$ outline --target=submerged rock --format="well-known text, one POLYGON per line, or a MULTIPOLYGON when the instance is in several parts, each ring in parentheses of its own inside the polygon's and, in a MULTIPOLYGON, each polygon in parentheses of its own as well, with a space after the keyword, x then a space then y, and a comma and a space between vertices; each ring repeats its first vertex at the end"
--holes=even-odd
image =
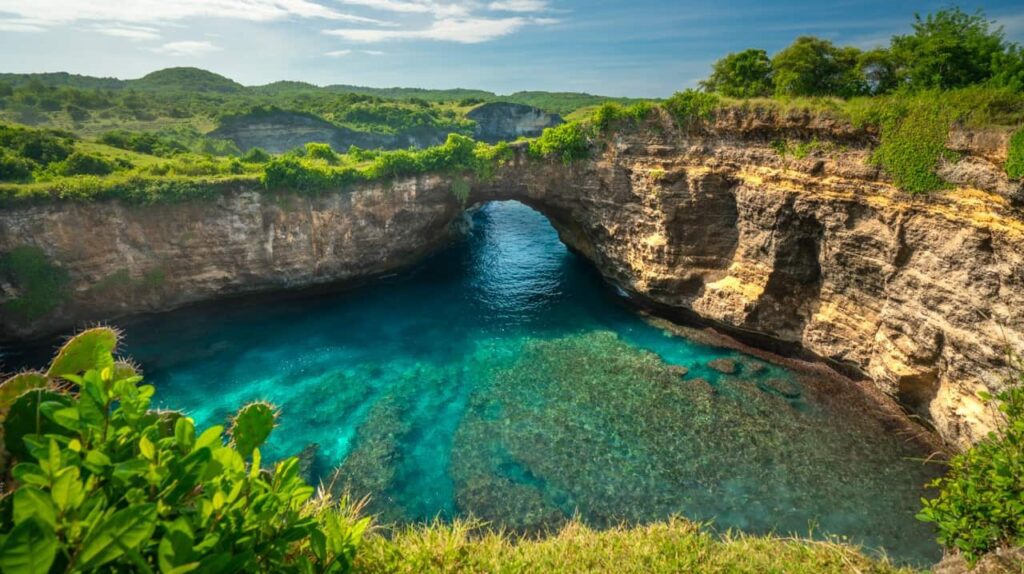
POLYGON ((684 378, 688 375, 689 371, 687 367, 679 365, 668 365, 668 371, 676 375, 680 378, 684 378))
POLYGON ((721 373, 731 375, 737 373, 739 368, 737 363, 734 359, 720 358, 711 361, 707 363, 707 366, 721 373))

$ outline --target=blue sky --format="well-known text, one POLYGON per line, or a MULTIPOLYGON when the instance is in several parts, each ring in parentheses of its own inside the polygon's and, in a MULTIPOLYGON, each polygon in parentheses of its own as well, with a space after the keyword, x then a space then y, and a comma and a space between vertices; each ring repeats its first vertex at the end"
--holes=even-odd
MULTIPOLYGON (((521 90, 563 90, 627 96, 660 97, 693 85, 708 74, 711 63, 723 54, 753 46, 775 52, 803 33, 865 48, 885 44, 891 35, 908 31, 915 12, 925 13, 950 5, 946 2, 781 0, 773 2, 742 0, 732 2, 571 0, 0 0, 0 72, 60 71, 131 79, 168 66, 197 66, 212 70, 249 85, 285 79, 316 83, 437 88, 470 87, 505 93, 521 90)), ((1024 42, 1024 3, 1003 0, 960 4, 968 12, 983 6, 988 16, 1003 26, 1010 40, 1024 42)))

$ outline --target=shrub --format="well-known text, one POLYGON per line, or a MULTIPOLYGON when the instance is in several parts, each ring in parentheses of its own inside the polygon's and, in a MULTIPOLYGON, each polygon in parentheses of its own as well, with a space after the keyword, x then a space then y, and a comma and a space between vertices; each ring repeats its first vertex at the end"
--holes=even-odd
POLYGON ((636 123, 643 121, 653 112, 655 106, 647 102, 640 102, 629 107, 613 102, 606 102, 597 109, 593 116, 592 121, 599 132, 604 133, 611 129, 615 124, 625 121, 636 123))
POLYGON ((17 155, 43 165, 63 160, 71 154, 73 150, 72 137, 67 133, 43 130, 37 130, 14 126, 0 125, 0 148, 6 148, 17 155))
POLYGON ((738 98, 767 97, 773 92, 772 73, 772 64, 764 50, 756 49, 749 49, 738 53, 731 53, 714 63, 711 76, 706 80, 701 82, 701 86, 707 91, 718 93, 724 96, 738 98))
POLYGON ((1005 170, 1008 176, 1012 179, 1024 179, 1024 127, 1016 131, 1011 138, 1009 148, 1008 157, 1005 166, 1005 170))
POLYGON ((713 94, 704 93, 694 90, 686 90, 675 94, 664 103, 664 107, 673 117, 679 127, 688 128, 699 122, 710 119, 720 103, 719 97, 713 94))
POLYGON ((854 124, 859 125, 878 125, 880 130, 881 142, 872 155, 872 162, 880 166, 888 173, 899 188, 912 194, 924 193, 945 188, 948 184, 935 172, 942 159, 952 160, 957 156, 945 147, 949 129, 953 121, 962 117, 964 112, 957 100, 948 94, 936 91, 927 91, 912 95, 900 94, 892 97, 868 100, 863 108, 851 108, 854 124))
POLYGON ((32 174, 35 164, 31 161, 0 149, 0 181, 23 181, 32 179, 32 174))
POLYGON ((109 146, 145 154, 167 157, 188 151, 186 146, 173 138, 150 133, 137 133, 120 130, 107 132, 100 136, 99 141, 109 146))
POLYGON ((539 157, 558 156, 567 166, 574 161, 584 159, 589 156, 590 148, 589 133, 585 126, 578 122, 569 122, 558 126, 545 129, 540 137, 530 141, 528 150, 532 156, 539 157))
POLYGON ((300 159, 293 156, 283 156, 272 159, 266 164, 262 178, 262 183, 269 189, 287 188, 302 191, 322 191, 331 186, 332 182, 330 174, 327 170, 303 163, 300 159))
POLYGON ((310 142, 305 144, 304 148, 305 156, 314 159, 318 159, 326 161, 330 164, 333 164, 337 162, 337 155, 329 144, 310 142))
POLYGON ((247 572, 348 572, 367 521, 358 521, 324 495, 313 499, 314 489, 300 478, 297 458, 288 458, 264 469, 259 449, 272 431, 277 413, 266 403, 247 404, 234 416, 227 436, 219 425, 198 433, 193 421, 179 412, 149 410, 154 388, 144 383, 133 365, 113 358, 118 334, 107 328, 95 328, 73 337, 61 350, 45 372, 25 372, 0 385, 0 407, 7 412, 3 425, 5 447, 16 462, 11 473, 19 485, 12 495, 0 499, 0 511, 12 525, 0 545, 0 569, 13 574, 76 571, 247 572))
MULTIPOLYGON (((1005 416, 1005 423, 999 431, 991 433, 965 452, 952 458, 947 476, 934 480, 931 486, 941 490, 936 498, 922 501, 923 509, 917 517, 922 520, 935 523, 939 532, 939 541, 948 548, 959 550, 969 562, 973 563, 983 554, 1005 545, 1020 544, 1024 541, 1024 385, 1024 375, 1018 373, 1010 388, 996 397, 999 402, 999 409, 1005 416)), ((990 396, 984 395, 982 399, 991 400, 990 396)))
POLYGON ((106 175, 112 173, 115 169, 115 165, 111 162, 103 158, 98 156, 76 151, 70 155, 64 160, 54 166, 54 170, 57 174, 65 176, 84 175, 106 175))
POLYGON ((33 321, 46 315, 62 303, 67 294, 68 277, 66 272, 52 263, 40 247, 24 245, 16 248, 0 256, 0 277, 4 277, 14 285, 20 293, 18 297, 3 305, 21 321, 33 321))
POLYGON ((255 147, 249 150, 243 155, 241 156, 240 161, 252 164, 261 164, 266 163, 271 160, 271 155, 261 148, 255 147))

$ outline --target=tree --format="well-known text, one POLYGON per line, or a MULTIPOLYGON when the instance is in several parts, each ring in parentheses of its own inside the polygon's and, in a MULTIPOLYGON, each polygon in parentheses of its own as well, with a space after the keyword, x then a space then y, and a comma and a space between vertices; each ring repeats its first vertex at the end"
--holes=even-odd
POLYGON ((914 34, 900 36, 894 36, 892 40, 892 52, 899 65, 899 78, 914 87, 922 89, 935 88, 948 89, 961 87, 986 81, 994 75, 994 66, 1014 47, 1005 42, 1001 26, 995 29, 980 10, 972 15, 955 8, 933 13, 922 19, 920 15, 915 15, 914 34))
POLYGON ((748 49, 741 52, 729 54, 715 63, 710 77, 701 83, 702 88, 709 92, 715 92, 728 97, 743 98, 770 96, 773 90, 772 77, 772 64, 764 50, 756 49, 748 49))
POLYGON ((866 91, 871 94, 885 94, 895 89, 899 86, 898 65, 891 51, 881 48, 864 52, 859 56, 857 66, 859 72, 863 79, 866 91))
POLYGON ((779 95, 794 96, 832 96, 849 97, 866 92, 864 80, 858 69, 858 60, 861 53, 858 49, 851 47, 838 48, 829 41, 809 36, 801 36, 773 58, 775 92, 779 95))

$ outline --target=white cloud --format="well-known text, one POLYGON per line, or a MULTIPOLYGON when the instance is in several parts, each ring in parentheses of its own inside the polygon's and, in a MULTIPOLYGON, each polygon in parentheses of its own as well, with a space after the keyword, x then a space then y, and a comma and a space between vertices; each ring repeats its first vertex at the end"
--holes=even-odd
POLYGON ((204 17, 236 19, 254 21, 273 21, 291 17, 324 19, 366 23, 380 23, 376 20, 341 12, 311 0, 88 0, 0 0, 0 12, 35 21, 36 26, 64 24, 83 21, 101 21, 137 24, 171 22, 188 18, 204 17))
POLYGON ((548 3, 544 0, 505 0, 492 2, 488 6, 489 9, 499 11, 522 12, 537 12, 546 10, 548 3))
POLYGON ((172 56, 196 56, 222 50, 219 47, 208 41, 177 41, 164 44, 160 48, 155 48, 154 51, 172 56))
POLYGON ((373 56, 381 56, 386 55, 386 52, 377 50, 363 50, 362 53, 373 56))
POLYGON ((392 40, 428 40, 472 44, 484 42, 512 34, 529 24, 547 24, 555 22, 548 19, 532 19, 520 17, 496 18, 473 17, 471 18, 444 18, 433 21, 429 27, 421 29, 388 30, 374 29, 342 29, 324 30, 325 34, 337 36, 353 42, 374 43, 392 40))
POLYGON ((149 40, 158 39, 160 36, 159 29, 150 27, 114 24, 110 25, 95 25, 90 28, 92 30, 105 35, 128 38, 134 40, 149 40))
POLYGON ((376 10, 410 14, 431 14, 437 17, 453 17, 469 15, 478 5, 476 1, 442 2, 431 0, 336 0, 343 4, 366 7, 376 10))
POLYGON ((16 18, 0 18, 0 31, 11 32, 40 32, 46 30, 46 23, 34 19, 16 18))
POLYGON ((346 49, 344 50, 338 50, 326 52, 325 55, 329 57, 335 57, 335 58, 347 56, 353 53, 351 49, 346 49))

